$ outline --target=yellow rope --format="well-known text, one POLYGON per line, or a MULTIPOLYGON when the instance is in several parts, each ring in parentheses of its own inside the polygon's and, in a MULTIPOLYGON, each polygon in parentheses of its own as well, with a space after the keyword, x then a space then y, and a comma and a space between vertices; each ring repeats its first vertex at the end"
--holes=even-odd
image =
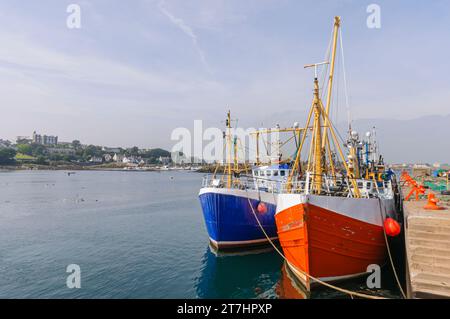
MULTIPOLYGON (((295 269, 312 280, 327 287, 349 295, 353 298, 353 296, 369 299, 388 299, 383 297, 365 294, 352 291, 335 286, 320 280, 320 279, 314 277, 293 265, 292 265, 295 269)), ((249 197, 247 195, 248 202, 252 210, 252 212, 256 220, 264 235, 269 242, 278 254, 287 262, 288 262, 287 258, 283 254, 276 246, 267 234, 259 220, 252 205, 249 197)))
POLYGON ((390 249, 386 233, 384 222, 383 214, 381 208, 381 199, 379 198, 380 209, 380 213, 382 220, 383 228, 383 232, 386 245, 389 258, 396 282, 401 293, 404 299, 407 299, 407 297, 402 287, 395 268, 390 249))

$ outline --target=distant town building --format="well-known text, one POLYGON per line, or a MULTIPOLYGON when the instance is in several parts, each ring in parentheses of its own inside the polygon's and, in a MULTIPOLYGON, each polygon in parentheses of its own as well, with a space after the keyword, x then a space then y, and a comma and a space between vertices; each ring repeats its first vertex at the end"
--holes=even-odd
POLYGON ((428 164, 414 164, 412 168, 412 173, 414 178, 415 177, 430 176, 431 174, 432 169, 431 168, 428 164))
POLYGON ((111 162, 113 160, 113 156, 109 154, 105 154, 103 157, 104 161, 107 162, 111 162))
POLYGON ((123 162, 124 156, 125 155, 117 154, 118 153, 114 154, 113 159, 114 162, 123 162))
POLYGON ((175 151, 171 153, 171 159, 174 163, 179 164, 185 164, 189 162, 185 155, 181 152, 175 151))
POLYGON ((164 165, 168 165, 170 163, 171 159, 170 157, 164 157, 160 156, 158 159, 158 162, 164 165))
POLYGON ((32 142, 37 144, 46 145, 57 145, 58 143, 58 136, 52 136, 37 134, 36 131, 34 131, 32 137, 32 142))
POLYGON ((418 163, 419 164, 415 164, 414 163, 413 168, 418 169, 430 169, 430 166, 428 164, 424 164, 418 163))
POLYGON ((70 148, 64 148, 50 147, 46 150, 51 154, 68 155, 75 155, 75 150, 70 148))
POLYGON ((17 136, 16 141, 17 144, 27 144, 32 142, 32 139, 27 136, 17 136))
POLYGON ((122 162, 122 163, 127 164, 139 164, 141 162, 142 158, 133 156, 125 157, 127 156, 123 157, 122 162))
POLYGON ((131 159, 125 156, 124 158, 123 156, 122 163, 128 164, 129 163, 131 163, 131 159))
POLYGON ((90 158, 89 161, 89 162, 93 163, 100 164, 103 162, 103 158, 102 157, 94 156, 90 158))

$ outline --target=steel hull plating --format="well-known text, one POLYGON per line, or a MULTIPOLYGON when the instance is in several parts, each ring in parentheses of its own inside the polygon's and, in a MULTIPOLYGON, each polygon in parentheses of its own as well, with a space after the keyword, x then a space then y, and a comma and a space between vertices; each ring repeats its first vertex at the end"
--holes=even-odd
POLYGON ((304 273, 325 281, 335 281, 359 276, 367 272, 367 267, 372 264, 384 265, 386 257, 386 246, 383 231, 383 219, 385 214, 391 215, 395 213, 394 199, 360 199, 325 196, 290 194, 284 194, 278 196, 276 222, 280 242, 291 269, 302 284, 309 290, 311 285, 311 280, 304 273))
POLYGON ((276 211, 276 194, 260 192, 253 190, 245 190, 218 188, 202 188, 199 195, 205 222, 211 243, 218 248, 235 248, 267 244, 267 239, 261 229, 252 211, 252 206, 268 236, 272 239, 276 239, 277 235, 274 216, 276 211), (267 212, 262 214, 257 212, 257 205, 262 202, 267 206, 267 212))

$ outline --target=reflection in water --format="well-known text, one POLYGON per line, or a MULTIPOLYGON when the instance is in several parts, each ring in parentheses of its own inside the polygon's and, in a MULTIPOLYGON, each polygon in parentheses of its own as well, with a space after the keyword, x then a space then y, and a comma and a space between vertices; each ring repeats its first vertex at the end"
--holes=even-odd
MULTIPOLYGON (((317 286, 312 293, 307 293, 297 281, 292 273, 277 253, 271 248, 256 249, 247 251, 223 252, 216 251, 213 247, 208 246, 202 260, 202 268, 200 276, 196 280, 195 288, 198 298, 269 298, 292 299, 334 299, 351 298, 347 295, 325 287, 317 286)), ((371 290, 366 287, 366 277, 338 283, 337 286, 353 291, 393 298, 399 297, 394 292, 396 287, 392 287, 392 278, 388 267, 384 267, 382 271, 382 285, 383 289, 371 290)))
MULTIPOLYGON (((327 287, 316 284, 311 292, 307 292, 303 285, 296 280, 292 272, 286 264, 284 264, 281 273, 281 278, 279 283, 282 289, 276 291, 278 298, 293 299, 346 299, 351 298, 349 295, 327 287)), ((331 283, 336 286, 351 291, 388 298, 399 298, 398 292, 396 292, 396 288, 393 283, 392 273, 389 267, 383 267, 381 271, 381 289, 369 289, 366 282, 367 278, 367 274, 353 279, 331 283)))
MULTIPOLYGON (((198 298, 270 298, 293 299, 305 299, 310 296, 295 279, 293 275, 279 255, 270 247, 241 251, 232 251, 222 252, 209 245, 206 250, 202 260, 202 268, 200 276, 196 281, 196 292, 198 298)), ((322 290, 317 294, 316 298, 326 298, 327 295, 332 298, 339 297, 328 291, 322 290)))
POLYGON ((283 263, 281 270, 281 274, 279 282, 277 283, 276 290, 277 297, 281 299, 307 299, 307 293, 301 289, 299 285, 295 281, 292 274, 289 270, 286 263, 283 263))
POLYGON ((246 251, 247 252, 233 252, 219 253, 208 246, 203 257, 201 274, 196 281, 196 287, 197 297, 202 298, 277 298, 274 285, 278 280, 283 262, 276 252, 269 248, 246 251))

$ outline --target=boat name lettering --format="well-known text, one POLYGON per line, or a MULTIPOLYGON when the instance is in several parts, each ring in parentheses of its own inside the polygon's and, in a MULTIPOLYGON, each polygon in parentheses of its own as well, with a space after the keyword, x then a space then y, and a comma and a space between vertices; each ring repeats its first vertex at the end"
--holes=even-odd
POLYGON ((282 231, 286 231, 290 230, 294 228, 299 228, 303 227, 303 220, 296 220, 288 224, 281 227, 282 231))

